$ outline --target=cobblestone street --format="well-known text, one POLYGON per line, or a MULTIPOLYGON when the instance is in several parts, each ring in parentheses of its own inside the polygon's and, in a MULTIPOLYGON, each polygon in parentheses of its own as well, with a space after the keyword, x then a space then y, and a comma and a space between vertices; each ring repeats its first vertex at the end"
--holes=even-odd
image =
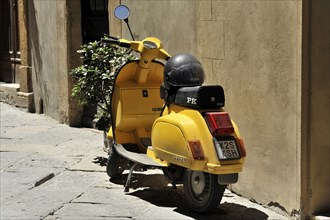
POLYGON ((47 220, 58 219, 192 219, 288 219, 275 212, 236 195, 228 190, 226 190, 223 200, 216 211, 207 215, 200 215, 193 212, 185 205, 181 187, 175 190, 169 186, 160 170, 150 170, 146 172, 136 172, 133 176, 130 192, 124 194, 124 183, 127 172, 123 178, 115 182, 110 181, 105 171, 106 155, 103 151, 102 133, 91 129, 69 127, 42 115, 27 113, 6 104, 0 103, 1 123, 1 219, 43 219, 47 220))

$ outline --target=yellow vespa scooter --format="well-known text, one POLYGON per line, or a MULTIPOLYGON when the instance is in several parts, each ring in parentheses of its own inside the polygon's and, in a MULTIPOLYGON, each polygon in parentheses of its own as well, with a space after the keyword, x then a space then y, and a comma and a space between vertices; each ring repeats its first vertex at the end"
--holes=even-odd
MULTIPOLYGON (((227 185, 238 182, 238 174, 242 169, 246 155, 244 144, 236 125, 230 118, 228 113, 223 110, 225 102, 224 91, 220 85, 202 85, 204 81, 204 72, 200 62, 190 54, 179 54, 172 57, 165 51, 160 40, 151 36, 141 41, 131 41, 112 37, 104 41, 124 47, 130 48, 140 54, 140 59, 126 63, 117 72, 111 101, 112 113, 112 121, 110 129, 105 138, 105 149, 109 156, 107 167, 107 172, 110 178, 118 178, 126 168, 130 170, 124 190, 128 192, 132 173, 137 166, 146 168, 150 167, 163 169, 165 176, 169 179, 173 186, 183 183, 185 197, 188 204, 194 211, 202 213, 208 212, 217 207, 220 202, 227 185), (166 60, 166 65, 156 60, 166 60)), ((130 12, 126 6, 120 5, 115 10, 116 18, 126 20, 130 12)))

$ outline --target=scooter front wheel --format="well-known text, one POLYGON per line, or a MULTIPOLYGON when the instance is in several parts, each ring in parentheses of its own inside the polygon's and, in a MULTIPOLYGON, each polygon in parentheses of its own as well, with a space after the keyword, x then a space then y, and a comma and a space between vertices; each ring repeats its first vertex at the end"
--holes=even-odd
POLYGON ((214 209, 218 206, 223 196, 224 190, 225 192, 226 185, 222 185, 218 184, 217 179, 217 175, 199 171, 194 171, 186 169, 184 176, 184 195, 187 202, 191 209, 199 213, 205 213, 209 212, 214 209))
POLYGON ((120 177, 124 170, 127 168, 128 160, 117 153, 115 149, 114 150, 112 145, 112 148, 109 154, 109 155, 106 167, 106 171, 109 177, 113 179, 120 177))

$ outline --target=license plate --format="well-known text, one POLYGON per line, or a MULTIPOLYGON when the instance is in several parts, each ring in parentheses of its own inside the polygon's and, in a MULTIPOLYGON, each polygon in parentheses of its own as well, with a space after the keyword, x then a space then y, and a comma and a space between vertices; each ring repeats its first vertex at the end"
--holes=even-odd
POLYGON ((235 140, 219 140, 221 141, 216 141, 216 148, 218 155, 219 159, 221 160, 240 159, 240 155, 235 140))

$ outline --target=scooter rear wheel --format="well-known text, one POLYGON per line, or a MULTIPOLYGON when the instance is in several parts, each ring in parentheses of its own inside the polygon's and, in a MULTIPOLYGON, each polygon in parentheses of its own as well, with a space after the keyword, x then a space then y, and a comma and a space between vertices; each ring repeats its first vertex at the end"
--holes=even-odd
POLYGON ((217 179, 217 175, 212 174, 198 171, 194 171, 186 169, 184 176, 184 195, 187 202, 191 209, 199 213, 206 213, 211 211, 216 208, 219 204, 223 196, 224 190, 225 192, 226 185, 219 185, 217 179))

